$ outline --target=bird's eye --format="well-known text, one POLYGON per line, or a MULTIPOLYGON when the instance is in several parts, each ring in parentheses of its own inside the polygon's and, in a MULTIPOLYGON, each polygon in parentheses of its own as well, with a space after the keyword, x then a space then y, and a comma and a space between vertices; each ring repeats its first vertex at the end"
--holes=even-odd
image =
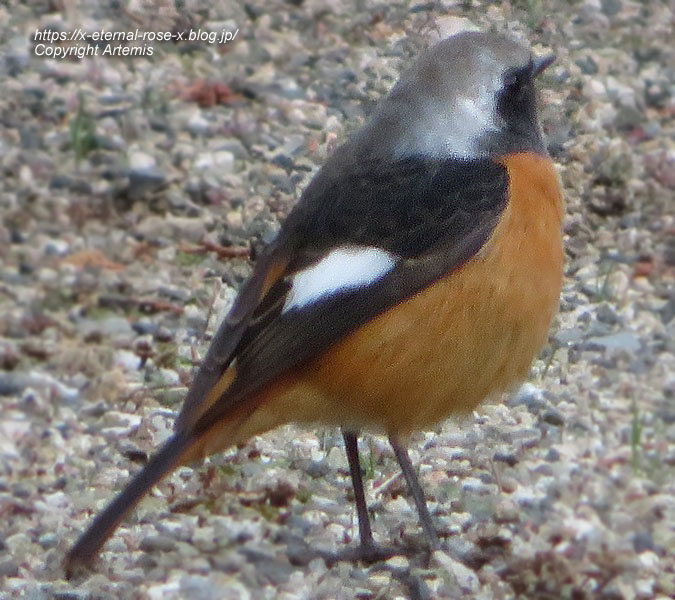
POLYGON ((509 70, 505 75, 503 80, 504 86, 504 90, 508 92, 512 92, 525 86, 526 86, 530 79, 529 74, 529 64, 528 67, 509 70))
POLYGON ((505 77, 504 82, 504 88, 507 90, 512 89, 518 86, 520 82, 518 76, 515 74, 510 74, 505 77))
POLYGON ((531 75, 529 65, 523 68, 512 69, 505 74, 503 80, 503 93, 506 98, 516 102, 521 99, 526 93, 531 80, 531 75))

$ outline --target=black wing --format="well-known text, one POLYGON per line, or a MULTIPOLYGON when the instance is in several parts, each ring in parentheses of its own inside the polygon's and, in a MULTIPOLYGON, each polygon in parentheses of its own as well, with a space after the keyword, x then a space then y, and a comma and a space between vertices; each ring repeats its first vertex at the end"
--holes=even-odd
POLYGON ((287 370, 315 356, 361 325, 458 268, 475 255, 490 237, 506 205, 508 194, 508 176, 504 166, 486 159, 473 160, 409 158, 389 164, 366 162, 339 175, 324 168, 310 184, 282 228, 273 249, 265 255, 217 334, 191 389, 178 422, 178 429, 191 425, 196 433, 208 429, 241 399, 264 386, 287 370), (354 245, 378 247, 401 258, 393 270, 371 285, 336 293, 301 308, 281 313, 290 285, 289 276, 318 261, 334 248, 354 245), (237 377, 220 399, 202 412, 200 403, 235 357, 237 361, 237 377), (270 276, 275 267, 279 273, 270 276))

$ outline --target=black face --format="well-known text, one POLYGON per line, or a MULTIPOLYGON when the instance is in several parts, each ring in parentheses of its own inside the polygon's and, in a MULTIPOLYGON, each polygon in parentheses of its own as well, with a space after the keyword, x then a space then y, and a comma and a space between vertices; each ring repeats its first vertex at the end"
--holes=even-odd
POLYGON ((540 133, 537 119, 536 106, 536 92, 534 84, 534 78, 537 73, 535 63, 531 60, 526 66, 508 70, 503 77, 503 86, 497 97, 497 111, 504 124, 504 129, 498 136, 497 144, 499 152, 509 152, 533 150, 539 152, 546 151, 540 133))

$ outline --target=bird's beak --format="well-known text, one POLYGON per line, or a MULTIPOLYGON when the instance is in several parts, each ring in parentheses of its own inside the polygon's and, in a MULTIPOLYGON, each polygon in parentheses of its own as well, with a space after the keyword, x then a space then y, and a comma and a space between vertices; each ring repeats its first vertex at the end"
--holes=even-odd
POLYGON ((532 73, 533 77, 540 75, 543 71, 553 64, 556 59, 555 54, 551 54, 540 57, 532 57, 532 73))

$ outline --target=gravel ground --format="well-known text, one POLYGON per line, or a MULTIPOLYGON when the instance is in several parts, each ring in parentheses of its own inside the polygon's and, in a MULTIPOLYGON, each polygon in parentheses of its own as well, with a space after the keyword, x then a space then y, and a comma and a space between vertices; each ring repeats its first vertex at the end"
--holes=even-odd
POLYGON ((5 0, 0 6, 0 348, 0 598, 164 598, 227 599, 264 598, 572 598, 643 599, 675 597, 675 124, 674 7, 672 2, 618 0, 377 2, 334 0, 225 2, 160 1, 5 0), (195 365, 250 267, 250 259, 274 231, 311 176, 348 132, 356 128, 422 47, 468 25, 511 32, 560 57, 541 82, 545 128, 566 192, 566 284, 550 343, 534 366, 529 383, 503 402, 484 406, 473 416, 414 436, 410 446, 447 549, 427 557, 415 512, 384 438, 365 437, 362 447, 376 538, 413 548, 408 554, 371 567, 313 559, 310 548, 337 549, 358 537, 347 466, 338 432, 281 428, 192 469, 181 468, 158 487, 108 543, 93 572, 69 584, 59 567, 64 553, 91 517, 169 434, 195 365), (236 32, 233 41, 119 42, 36 41, 34 32, 46 28, 59 33, 109 31, 236 32), (99 56, 57 59, 35 54, 91 47, 99 56), (114 48, 136 48, 139 56, 109 56, 114 48))

